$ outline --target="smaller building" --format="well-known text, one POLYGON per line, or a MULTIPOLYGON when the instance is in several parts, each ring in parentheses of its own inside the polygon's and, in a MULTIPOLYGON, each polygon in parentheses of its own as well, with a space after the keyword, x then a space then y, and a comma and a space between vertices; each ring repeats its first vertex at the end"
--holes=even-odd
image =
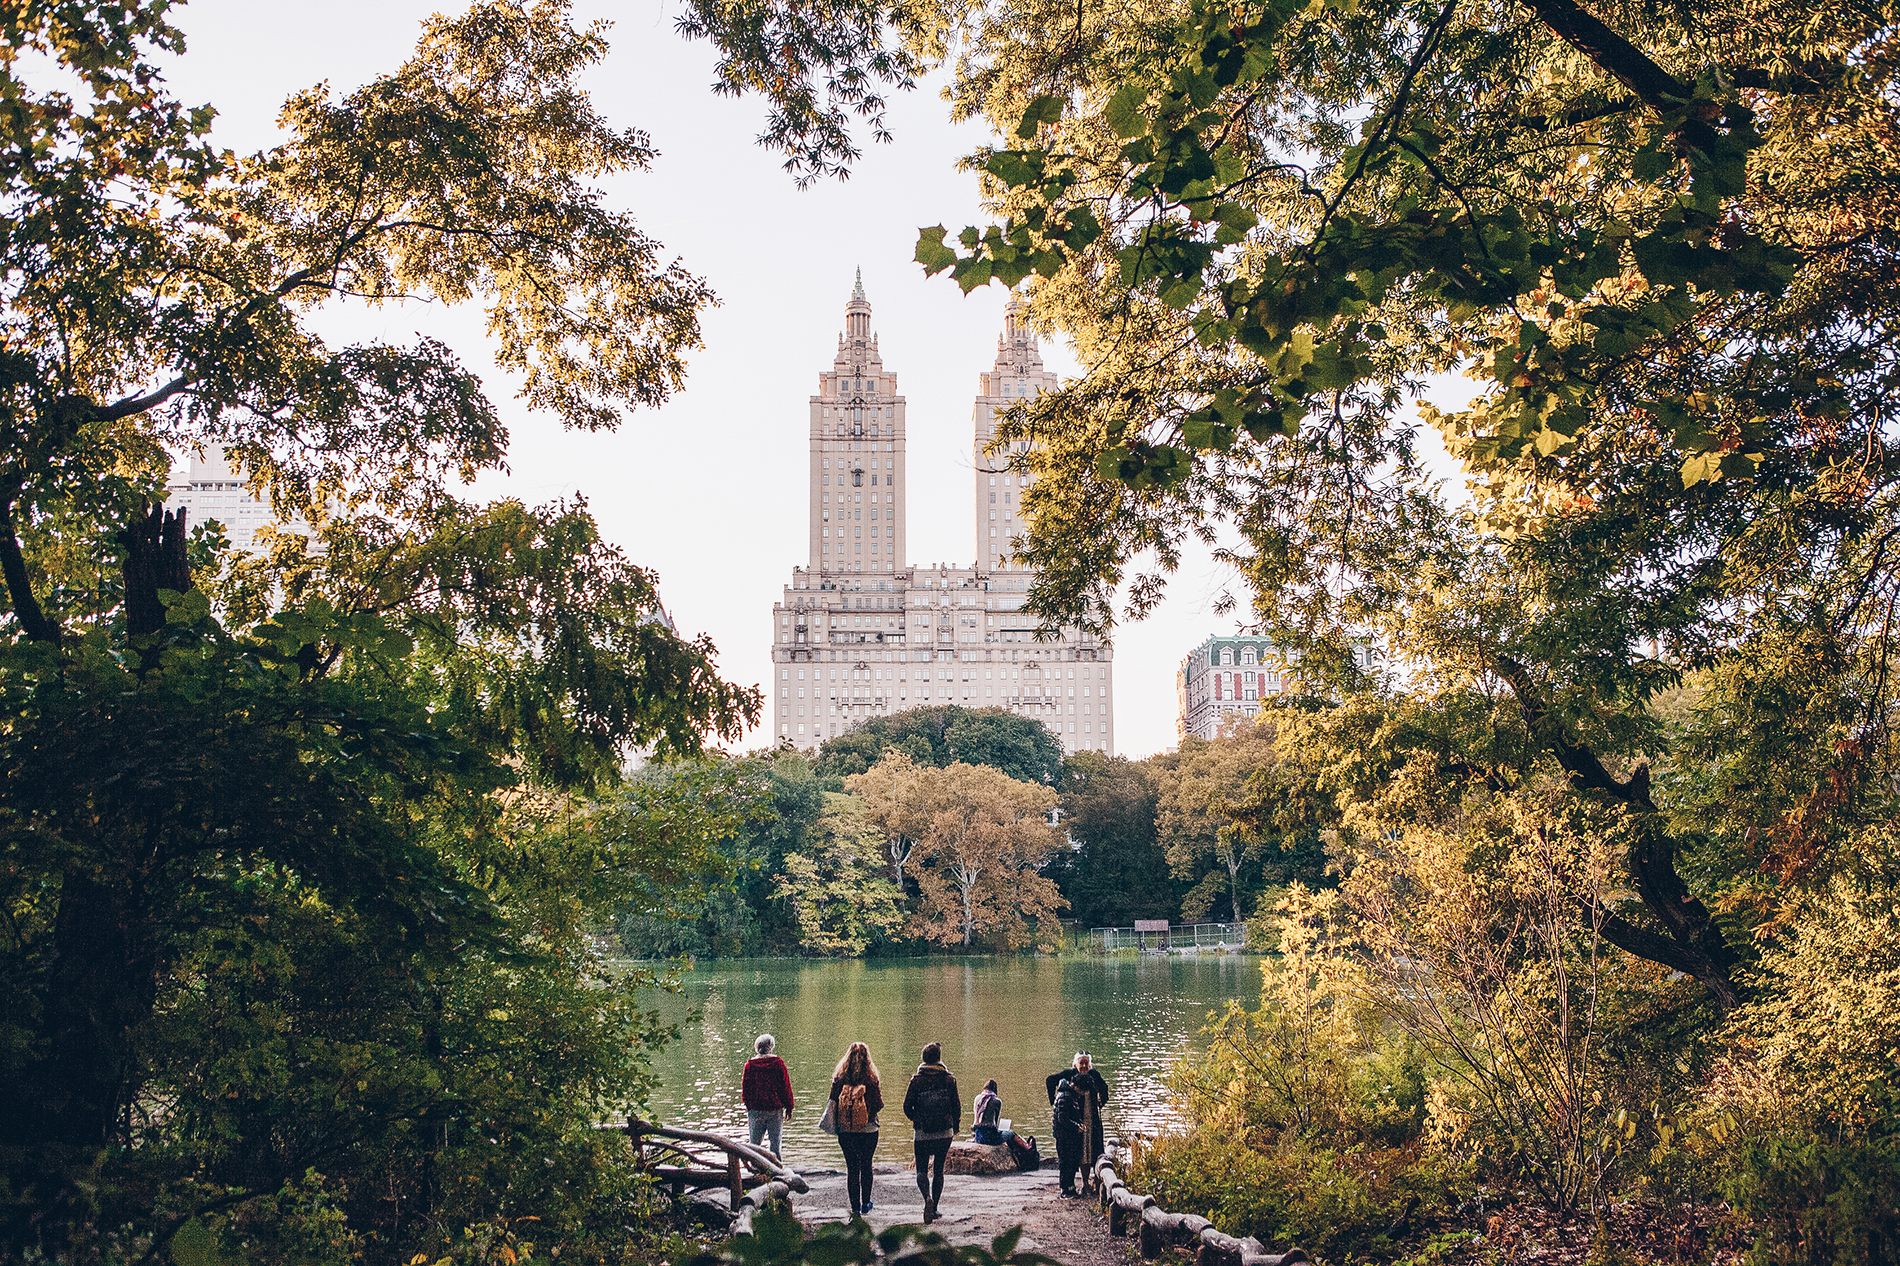
POLYGON ((1234 716, 1253 717, 1264 701, 1273 699, 1291 688, 1288 666, 1280 650, 1270 639, 1256 635, 1238 633, 1212 636, 1184 659, 1177 673, 1178 727, 1181 737, 1214 738, 1224 723, 1234 716))

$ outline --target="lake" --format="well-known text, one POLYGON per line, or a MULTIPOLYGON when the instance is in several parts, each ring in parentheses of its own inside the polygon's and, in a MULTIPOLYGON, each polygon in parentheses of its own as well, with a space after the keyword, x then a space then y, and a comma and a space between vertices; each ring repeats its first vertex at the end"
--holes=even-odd
POLYGON ((1112 1087, 1106 1114, 1110 1129, 1151 1130, 1170 1119, 1162 1079, 1183 1053, 1205 1046, 1201 1031, 1209 1015, 1234 1000, 1256 1007, 1260 988, 1259 959, 1250 957, 1144 955, 1139 958, 932 958, 846 961, 734 960, 709 962, 683 974, 684 993, 651 1003, 682 1029, 682 1039, 653 1060, 660 1081, 649 1110, 664 1124, 745 1136, 745 1115, 739 1099, 740 1071, 758 1033, 771 1032, 790 1068, 797 1109, 784 1130, 783 1153, 793 1165, 833 1168, 840 1164, 836 1141, 817 1128, 835 1065, 851 1040, 865 1040, 881 1073, 887 1100, 877 1156, 892 1161, 911 1159, 911 1131, 900 1110, 904 1089, 926 1041, 938 1041, 962 1093, 967 1133, 970 1106, 985 1080, 994 1077, 1017 1131, 1036 1135, 1052 1157, 1044 1077, 1069 1065, 1076 1050, 1088 1050, 1112 1087))

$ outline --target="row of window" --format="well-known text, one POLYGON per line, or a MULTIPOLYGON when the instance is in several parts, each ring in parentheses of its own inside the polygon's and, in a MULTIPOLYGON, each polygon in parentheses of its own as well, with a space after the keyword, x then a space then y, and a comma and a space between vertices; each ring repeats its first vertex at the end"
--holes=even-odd
MULTIPOLYGON (((981 670, 983 681, 1043 682, 1063 679, 1063 668, 1040 669, 1033 665, 1025 667, 938 669, 936 680, 960 680, 978 682, 977 672, 981 670)), ((826 669, 811 667, 812 681, 864 680, 879 681, 932 680, 930 669, 904 667, 889 669, 840 669, 833 667, 828 678, 824 676, 826 669)), ((1085 665, 1067 669, 1067 680, 1107 681, 1109 671, 1106 665, 1093 667, 1085 665)), ((781 682, 806 681, 807 668, 781 667, 781 682)), ((1091 687, 1083 686, 1080 691, 1085 698, 1089 695, 1091 687)), ((1102 686, 1101 693, 1106 698, 1108 687, 1102 686)))
MULTIPOLYGON (((1071 749, 1086 749, 1106 751, 1106 726, 1102 726, 1102 737, 1069 737, 1065 744, 1071 749)), ((829 724, 829 736, 823 724, 813 723, 810 731, 812 738, 836 737, 840 731, 840 723, 832 720, 829 724)), ((781 724, 781 735, 789 738, 793 737, 791 722, 781 724)), ((801 738, 806 736, 806 724, 798 723, 796 727, 796 735, 801 738)), ((1068 728, 1070 736, 1074 735, 1076 724, 1071 721, 1068 728)), ((849 730, 853 722, 843 722, 843 728, 849 730)), ((1053 723, 1059 734, 1061 730, 1060 723, 1053 723)), ((1087 723, 1083 723, 1084 731, 1088 729, 1087 723)))

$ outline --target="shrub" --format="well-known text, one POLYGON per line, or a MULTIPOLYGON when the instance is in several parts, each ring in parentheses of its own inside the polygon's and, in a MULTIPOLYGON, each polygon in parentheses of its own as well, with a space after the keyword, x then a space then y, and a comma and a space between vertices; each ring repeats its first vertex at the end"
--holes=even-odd
POLYGON ((1465 1177, 1450 1165, 1418 1147, 1351 1150, 1321 1145, 1293 1134, 1251 1139, 1201 1128, 1182 1135, 1165 1135, 1141 1149, 1128 1181, 1137 1189, 1152 1194, 1165 1209, 1204 1215, 1229 1234, 1255 1237, 1270 1245, 1298 1245, 1314 1255, 1331 1258, 1377 1252, 1391 1247, 1386 1232, 1416 1200, 1426 1214, 1455 1207, 1465 1177))
POLYGON ((1723 1191, 1736 1210, 1754 1221, 1758 1235, 1750 1261, 1823 1266, 1868 1266, 1900 1260, 1900 1130, 1877 1137, 1830 1141, 1810 1134, 1780 1133, 1752 1139, 1742 1148, 1723 1191))

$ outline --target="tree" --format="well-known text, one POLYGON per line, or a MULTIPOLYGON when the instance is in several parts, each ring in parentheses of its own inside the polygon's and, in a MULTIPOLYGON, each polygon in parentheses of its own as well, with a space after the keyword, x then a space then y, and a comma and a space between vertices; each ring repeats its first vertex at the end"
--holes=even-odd
MULTIPOLYGON (((1648 701, 1690 672, 1804 628, 1836 639, 1846 691, 1885 690, 1886 610, 1895 586, 1885 547, 1895 529, 1879 400, 1892 329, 1874 276, 1896 175, 1890 113, 1850 53, 1882 22, 1870 8, 1835 9, 1821 22, 1741 4, 1699 10, 1692 25, 1620 8, 1600 18, 1564 0, 1528 0, 1505 9, 1391 2, 1345 16, 1269 5, 1193 5, 1161 37, 1106 10, 1078 31, 1025 20, 963 83, 962 100, 1018 127, 1019 145, 980 154, 1005 223, 954 252, 927 231, 918 258, 970 284, 1042 274, 1037 310, 1076 338, 1090 372, 1069 390, 1023 408, 998 431, 999 446, 1032 437, 1038 480, 1022 557, 1042 570, 1029 604, 1047 619, 1106 624, 1106 595, 1129 561, 1152 549, 1162 570, 1134 584, 1136 614, 1158 596, 1177 541, 1231 519, 1254 608, 1312 676, 1351 686, 1350 645, 1365 636, 1481 693, 1502 687, 1583 799, 1636 809, 1623 864, 1642 905, 1605 921, 1606 940, 1696 978, 1726 1007, 1748 944, 1728 937, 1713 910, 1731 881, 1682 860, 1703 845, 1652 793, 1648 701), (1403 404, 1424 372, 1457 369, 1482 384, 1470 409, 1426 415, 1472 475, 1473 512, 1448 507, 1417 473, 1403 404), (1840 501, 1840 463, 1865 461, 1870 483, 1840 501)), ((1875 704, 1818 778, 1866 785, 1875 704)))
POLYGON ((1047 871, 1056 880, 1077 919, 1089 926, 1128 926, 1134 919, 1173 918, 1180 909, 1180 893, 1157 835, 1158 764, 1085 751, 1071 755, 1065 766, 1061 792, 1062 825, 1080 847, 1074 852, 1060 851, 1047 871))
POLYGON ((956 762, 991 766, 1016 779, 1054 785, 1060 780, 1063 756, 1060 741, 1041 722, 999 709, 968 709, 947 704, 906 710, 889 716, 874 717, 821 745, 817 769, 819 775, 843 777, 868 771, 891 749, 902 751, 918 763, 942 768, 956 762))
POLYGON ((991 767, 955 763, 944 769, 916 766, 900 755, 885 758, 871 773, 847 778, 847 788, 866 799, 866 816, 888 836, 896 828, 915 840, 913 874, 919 887, 919 904, 912 921, 919 934, 946 944, 959 943, 968 948, 980 934, 994 935, 1007 949, 1027 943, 1033 924, 1041 924, 1066 904, 1052 882, 1037 870, 1060 841, 1046 820, 1058 800, 1053 789, 1013 779, 991 767))
MULTIPOLYGON (((1503 688, 1583 799, 1637 810, 1622 864, 1641 903, 1604 923, 1611 944, 1694 977, 1727 1008, 1752 942, 1715 912, 1740 899, 1759 923, 1780 917, 1739 875, 1699 864, 1708 831, 1732 840, 1773 833, 1755 805, 1684 832, 1652 786, 1652 698, 1760 643, 1806 638, 1840 669, 1826 689, 1869 701, 1824 757, 1796 761, 1810 785, 1859 788, 1832 801, 1856 821, 1882 796, 1896 531, 1892 441, 1883 421, 1894 330, 1883 273, 1900 175, 1887 65, 1861 56, 1888 23, 1879 5, 1837 5, 1821 16, 1736 1, 1679 13, 1551 0, 1480 6, 1401 0, 1337 9, 1197 0, 1164 13, 1019 0, 985 18, 949 92, 960 114, 983 116, 1005 139, 974 155, 999 224, 920 234, 918 261, 964 286, 1032 281, 1034 315, 1074 341, 1087 373, 1005 417, 995 437, 1035 478, 1018 556, 1039 570, 1027 605, 1047 622, 1108 631, 1123 580, 1137 617, 1158 601, 1184 540, 1237 530, 1233 560, 1264 629, 1295 651, 1309 680, 1349 690, 1362 638, 1486 694, 1503 688), (1470 408, 1423 414, 1469 472, 1472 508, 1448 505, 1417 468, 1409 403, 1430 373, 1468 373, 1480 391, 1470 408)), ((866 4, 845 10, 925 57, 960 14, 937 7, 898 23, 866 4)), ((1804 847, 1771 864, 1787 881, 1821 883, 1843 855, 1804 847)), ((890 84, 905 68, 856 56, 852 69, 890 84)))
POLYGON ((927 767, 918 765, 902 750, 887 753, 867 772, 849 776, 845 783, 851 794, 862 803, 865 822, 881 835, 899 888, 904 888, 905 866, 932 828, 928 815, 927 767))
POLYGON ((1182 899, 1182 917, 1191 921, 1205 917, 1226 888, 1233 921, 1247 918, 1241 890, 1241 873, 1248 865, 1262 866, 1261 879, 1280 886, 1299 878, 1312 887, 1323 883, 1324 858, 1312 846, 1317 839, 1280 831, 1268 803, 1287 776, 1272 727, 1265 721, 1237 728, 1210 741, 1192 738, 1183 741, 1178 757, 1158 772, 1156 830, 1175 878, 1194 885, 1182 899))
POLYGON ((181 109, 144 58, 179 46, 154 5, 6 17, 8 47, 37 54, 0 68, 17 110, 0 122, 9 231, 0 247, 8 337, 0 395, 0 560, 11 611, 0 653, 0 838, 5 846, 0 1131, 9 1255, 59 1258, 124 1234, 159 1253, 185 1227, 223 1252, 302 1260, 401 1259, 499 1215, 498 1191, 535 1204, 551 1233, 580 1240, 641 1221, 638 1187, 604 1179, 616 1145, 591 1129, 597 1110, 644 1094, 646 1053, 665 1034, 636 1001, 653 976, 609 977, 585 933, 636 891, 695 884, 714 864, 709 843, 736 828, 718 779, 645 796, 629 814, 595 810, 633 747, 685 755, 757 718, 758 695, 719 679, 710 644, 671 633, 652 577, 601 540, 583 506, 466 505, 451 485, 503 460, 506 437, 476 380, 435 343, 331 349, 314 333, 312 308, 331 298, 484 300, 504 365, 520 374, 529 405, 593 428, 672 389, 707 294, 587 184, 651 158, 644 137, 606 128, 574 81, 605 49, 599 32, 569 27, 559 6, 492 3, 428 25, 414 61, 338 102, 316 89, 290 102, 284 146, 240 160, 203 145, 210 112, 181 109), (223 444, 280 514, 313 524, 320 552, 283 537, 263 558, 239 563, 148 501, 164 477, 164 445, 223 444))
POLYGON ((804 939, 806 921, 784 885, 797 857, 813 858, 828 848, 818 829, 827 808, 826 794, 803 757, 783 748, 734 760, 674 761, 644 769, 634 776, 637 783, 691 782, 704 776, 701 765, 724 769, 746 810, 733 818, 736 830, 716 844, 723 866, 712 882, 692 887, 690 904, 681 906, 677 890, 660 888, 657 900, 635 900, 616 914, 615 929, 627 954, 644 959, 798 954, 812 948, 804 939))
POLYGON ((882 838, 865 820, 863 803, 852 797, 827 792, 825 812, 809 833, 806 848, 788 855, 777 879, 777 895, 791 904, 798 922, 801 947, 808 953, 855 956, 863 954, 875 941, 892 935, 903 925, 902 888, 882 876, 882 838))

